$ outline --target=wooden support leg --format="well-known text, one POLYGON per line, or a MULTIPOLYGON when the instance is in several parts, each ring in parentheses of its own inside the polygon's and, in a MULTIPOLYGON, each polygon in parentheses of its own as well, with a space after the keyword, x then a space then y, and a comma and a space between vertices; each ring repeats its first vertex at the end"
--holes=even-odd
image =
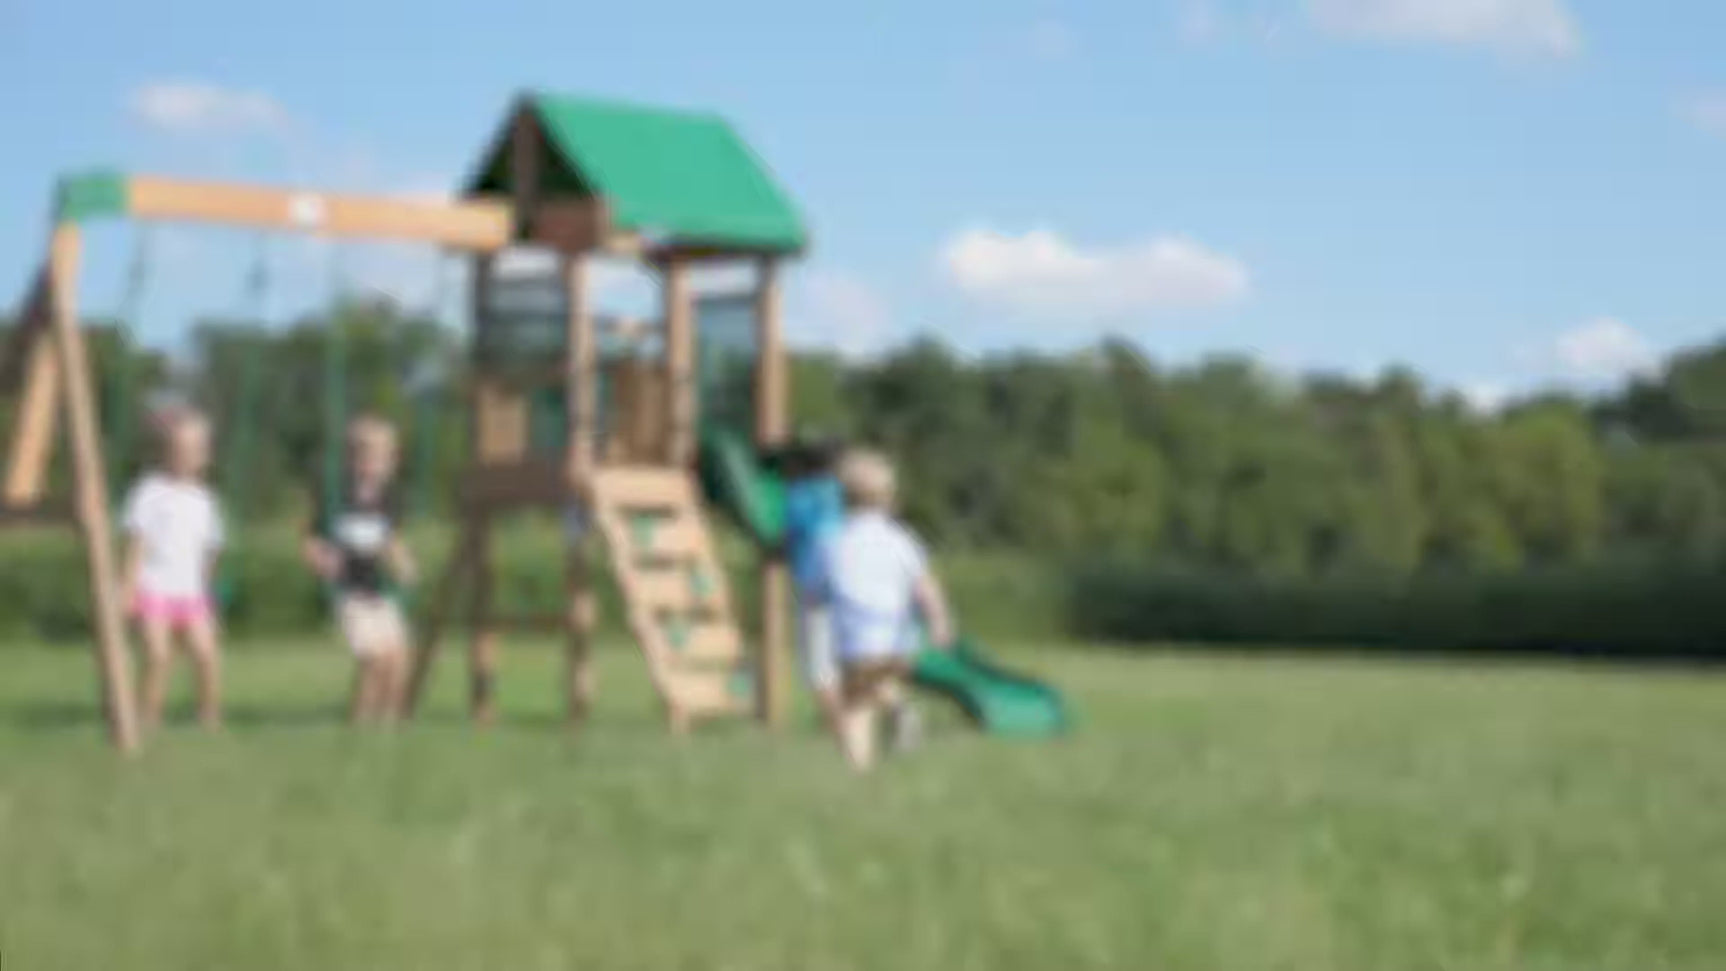
POLYGON ((8 351, 7 370, 16 368, 23 382, 15 418, 4 487, 4 504, 13 508, 35 506, 42 497, 56 429, 60 392, 60 366, 49 318, 49 308, 51 304, 49 273, 41 274, 8 351))
POLYGON ((572 543, 567 555, 568 637, 566 649, 568 715, 572 724, 581 722, 588 715, 595 687, 595 678, 592 666, 592 634, 597 618, 597 604, 592 588, 588 557, 588 545, 583 539, 572 543))
POLYGON ((783 727, 786 715, 786 691, 791 593, 788 571, 784 562, 777 558, 762 559, 759 576, 760 594, 760 639, 755 660, 757 717, 772 728, 783 727))
POLYGON ((75 284, 81 244, 76 226, 65 225, 55 229, 50 265, 53 284, 53 321, 72 448, 76 517, 88 561, 92 615, 103 702, 112 743, 125 753, 137 750, 139 739, 136 705, 126 638, 96 405, 90 382, 89 362, 75 307, 75 284))
POLYGON ((471 717, 482 726, 495 722, 495 683, 498 643, 493 617, 494 608, 495 580, 490 519, 481 517, 474 525, 475 533, 469 555, 474 575, 470 617, 469 671, 470 681, 469 703, 471 717))
POLYGON ((448 560, 437 584, 423 628, 417 632, 416 647, 412 658, 405 704, 405 713, 411 715, 417 712, 434 666, 445 629, 449 620, 464 602, 463 595, 472 591, 471 551, 473 543, 472 533, 465 526, 455 540, 448 560))

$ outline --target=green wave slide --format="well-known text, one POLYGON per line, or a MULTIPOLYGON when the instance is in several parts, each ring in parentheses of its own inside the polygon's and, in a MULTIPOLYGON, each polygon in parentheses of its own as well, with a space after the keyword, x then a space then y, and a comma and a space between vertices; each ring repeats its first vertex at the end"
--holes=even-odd
MULTIPOLYGON (((913 681, 920 688, 952 701, 981 730, 1006 737, 1040 738, 1063 734, 1069 727, 1068 711, 1060 693, 1046 682, 1000 667, 975 640, 963 636, 949 651, 925 646, 915 661, 913 681)), ((781 478, 763 464, 748 438, 726 427, 707 427, 701 434, 700 469, 703 487, 709 501, 726 512, 763 549, 781 546, 785 533, 785 488, 781 478)))

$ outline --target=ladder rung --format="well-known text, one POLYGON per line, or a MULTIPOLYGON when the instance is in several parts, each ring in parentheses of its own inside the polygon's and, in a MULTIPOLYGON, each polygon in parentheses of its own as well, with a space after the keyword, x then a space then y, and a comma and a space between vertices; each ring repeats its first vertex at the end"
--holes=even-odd
POLYGON ((679 517, 668 517, 643 531, 632 530, 633 551, 637 560, 664 561, 692 558, 703 550, 702 534, 698 526, 687 519, 679 517))
POLYGON ((742 655, 742 641, 735 626, 729 623, 710 621, 688 622, 686 626, 678 621, 660 624, 665 645, 673 657, 680 662, 728 662, 737 660, 742 655))
POLYGON ((594 489, 603 502, 609 503, 625 514, 637 509, 666 509, 693 506, 694 497, 688 474, 680 469, 636 466, 609 467, 595 474, 593 481, 594 489))
POLYGON ((746 692, 739 691, 734 673, 728 670, 696 673, 679 673, 669 677, 669 688, 677 704, 693 717, 708 717, 717 715, 740 714, 750 710, 753 701, 746 692))
POLYGON ((621 578, 627 594, 641 609, 655 614, 665 612, 711 611, 721 602, 718 584, 710 581, 705 589, 700 589, 687 568, 674 567, 648 570, 630 570, 621 578))

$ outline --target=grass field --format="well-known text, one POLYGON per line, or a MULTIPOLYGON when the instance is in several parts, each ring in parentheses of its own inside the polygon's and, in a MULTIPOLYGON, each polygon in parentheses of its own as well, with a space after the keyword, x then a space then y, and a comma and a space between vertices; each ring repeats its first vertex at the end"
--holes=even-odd
POLYGON ((452 666, 432 717, 392 736, 355 736, 332 722, 347 673, 333 648, 234 653, 230 667, 231 730, 215 738, 175 727, 135 764, 119 763, 102 747, 89 701, 91 675, 82 654, 18 649, 0 658, 0 966, 10 969, 751 969, 1364 969, 1721 969, 1726 959, 1726 678, 1693 673, 1046 650, 1025 656, 1067 690, 1083 722, 1061 743, 1009 744, 978 737, 943 719, 925 750, 866 781, 851 777, 808 728, 776 738, 739 726, 676 742, 661 734, 634 655, 607 651, 602 705, 579 739, 557 724, 551 653, 526 649, 508 657, 506 723, 481 735, 460 721, 452 666))

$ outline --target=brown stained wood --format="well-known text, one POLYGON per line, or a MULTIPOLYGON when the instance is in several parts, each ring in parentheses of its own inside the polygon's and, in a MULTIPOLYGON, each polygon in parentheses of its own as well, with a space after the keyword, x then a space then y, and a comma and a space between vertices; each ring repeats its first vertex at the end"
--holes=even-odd
POLYGON ((532 212, 527 234, 532 241, 568 255, 577 255, 605 248, 611 233, 609 215, 602 200, 595 197, 541 202, 532 212))
POLYGON ((520 508, 559 509, 573 497, 560 463, 550 459, 530 459, 501 465, 487 465, 471 468, 463 472, 457 490, 463 507, 474 510, 520 508))
POLYGON ((417 634, 408 689, 405 700, 408 715, 416 712, 421 701, 437 658, 444 631, 452 615, 466 607, 464 594, 472 590, 471 550, 474 540, 472 532, 464 526, 453 543, 449 556, 430 602, 430 610, 421 629, 417 634))
POLYGON ((569 315, 566 345, 567 355, 564 383, 568 413, 567 472, 570 485, 577 490, 584 489, 589 475, 597 463, 598 421, 598 359, 594 317, 590 306, 587 261, 581 256, 565 257, 563 269, 569 315))
POLYGON ((526 460, 529 447, 530 416, 527 397, 510 384, 482 376, 474 382, 472 392, 475 444, 478 461, 483 464, 509 464, 526 460))
POLYGON ((606 371, 611 397, 611 419, 608 423, 605 456, 609 464, 657 464, 663 460, 668 435, 664 371, 662 367, 646 360, 627 358, 608 363, 606 371))
POLYGON ((60 365, 51 333, 50 320, 51 290, 50 275, 46 269, 39 273, 22 317, 16 322, 5 368, 16 366, 23 379, 13 425, 2 500, 7 506, 21 507, 39 504, 44 493, 59 412, 60 365))
POLYGON ((592 584, 585 539, 579 539, 572 543, 566 553, 565 580, 567 603, 565 661, 565 689, 568 718, 573 723, 580 723, 589 713, 595 692, 595 673, 592 661, 592 636, 597 620, 597 601, 592 584))
POLYGON ((482 515, 469 521, 474 537, 469 549, 473 581, 473 592, 469 607, 469 708, 472 719, 481 726, 495 722, 495 684, 498 656, 498 644, 494 617, 495 575, 491 523, 488 517, 482 515))
POLYGON ((674 467, 687 468, 693 463, 696 442, 697 392, 694 370, 695 341, 692 300, 688 265, 680 261, 671 261, 662 267, 663 318, 665 322, 666 410, 669 425, 665 461, 674 467))
MULTIPOLYGON (((758 357, 755 396, 755 434, 758 447, 764 450, 782 445, 789 431, 789 370, 783 335, 781 282, 778 263, 770 257, 759 261, 755 296, 756 340, 758 357)), ((782 555, 777 552, 763 555, 758 568, 760 634, 755 661, 758 688, 756 695, 758 717, 771 726, 782 726, 788 708, 791 593, 789 577, 782 555)))
POLYGON ((540 197, 540 162, 542 138, 534 112, 524 107, 515 114, 511 128, 511 186, 516 213, 525 214, 537 211, 540 197))
POLYGON ((128 182, 129 212, 140 219, 216 222, 304 232, 325 236, 415 240, 474 250, 496 250, 507 246, 513 234, 513 211, 509 205, 491 200, 442 203, 288 190, 232 184, 183 181, 152 177, 134 177, 128 182))
POLYGON ((75 303, 81 243, 77 226, 63 224, 54 231, 50 260, 53 330, 59 357, 72 457, 75 511, 88 566, 97 661, 109 737, 121 752, 136 752, 141 740, 123 612, 96 403, 91 385, 89 362, 75 303))

